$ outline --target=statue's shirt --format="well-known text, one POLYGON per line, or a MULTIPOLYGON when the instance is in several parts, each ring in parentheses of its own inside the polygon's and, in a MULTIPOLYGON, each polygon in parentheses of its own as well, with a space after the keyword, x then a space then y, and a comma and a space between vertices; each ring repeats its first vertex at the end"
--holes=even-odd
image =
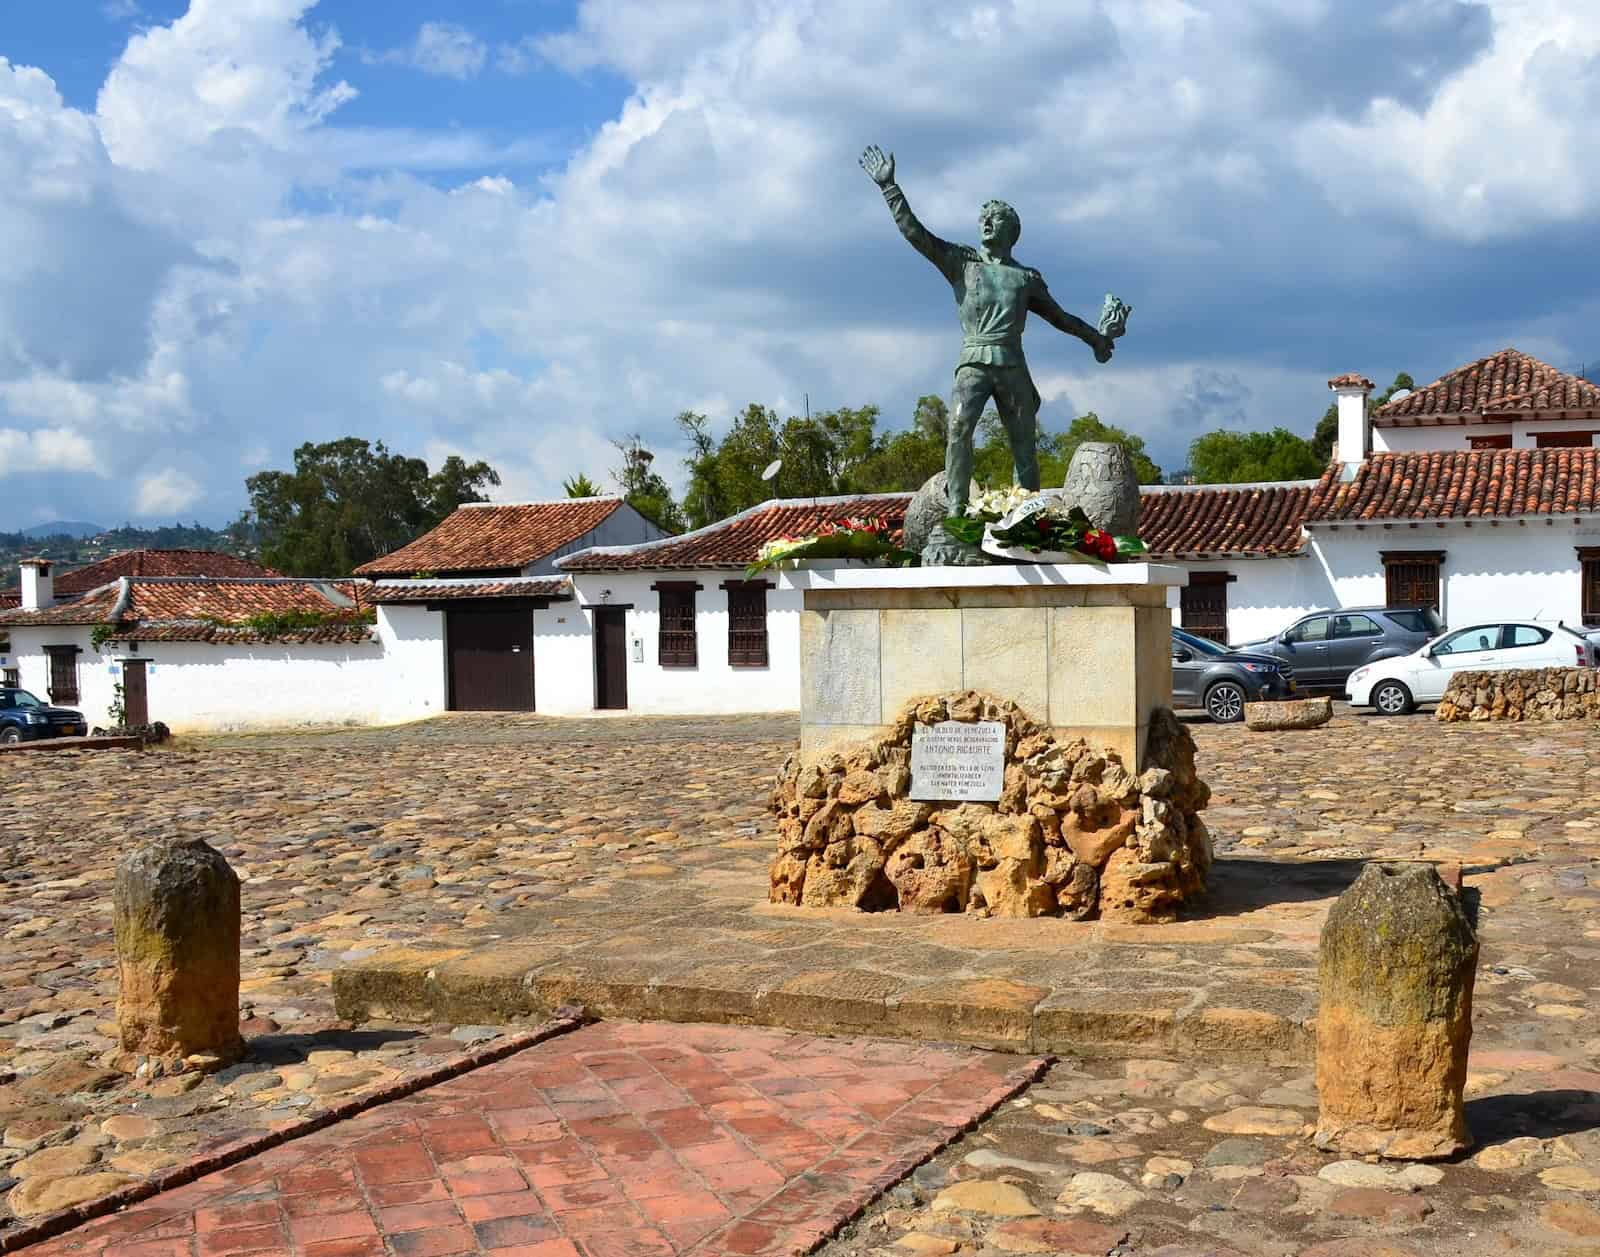
POLYGON ((976 248, 943 240, 929 232, 914 215, 898 185, 891 184, 882 191, 902 236, 939 269, 952 286, 963 330, 963 347, 958 365, 1026 366, 1021 338, 1030 309, 1059 326, 1062 320, 1076 321, 1053 300, 1039 272, 1014 262, 990 261, 976 248))

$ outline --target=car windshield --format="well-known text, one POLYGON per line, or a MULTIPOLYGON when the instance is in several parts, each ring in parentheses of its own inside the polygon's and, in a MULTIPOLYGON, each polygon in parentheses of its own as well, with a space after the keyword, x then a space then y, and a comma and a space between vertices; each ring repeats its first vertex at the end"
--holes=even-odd
POLYGON ((1212 656, 1222 655, 1229 653, 1225 648, 1212 641, 1195 636, 1174 628, 1172 635, 1174 642, 1180 644, 1197 653, 1212 656))
POLYGON ((0 707, 23 709, 42 708, 48 706, 31 693, 21 689, 0 690, 0 707))

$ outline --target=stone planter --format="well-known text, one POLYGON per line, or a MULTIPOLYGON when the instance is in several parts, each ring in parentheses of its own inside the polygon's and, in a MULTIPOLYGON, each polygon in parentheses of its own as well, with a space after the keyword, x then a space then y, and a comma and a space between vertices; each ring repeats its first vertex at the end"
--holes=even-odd
POLYGON ((1301 730, 1315 728, 1328 723, 1332 714, 1332 700, 1329 696, 1304 699, 1248 703, 1244 706, 1244 718, 1247 728, 1253 731, 1301 730))
POLYGON ((1065 479, 1062 495, 1067 507, 1080 506, 1096 528, 1118 535, 1132 535, 1136 530, 1140 506, 1139 484, 1132 460, 1124 446, 1111 442, 1085 442, 1074 452, 1065 479))

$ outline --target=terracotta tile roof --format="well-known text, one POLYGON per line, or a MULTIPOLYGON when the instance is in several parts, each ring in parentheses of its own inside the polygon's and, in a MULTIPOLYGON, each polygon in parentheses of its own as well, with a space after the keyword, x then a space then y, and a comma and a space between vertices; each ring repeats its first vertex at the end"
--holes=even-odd
POLYGON ((1317 481, 1261 484, 1159 488, 1142 490, 1138 531, 1154 559, 1224 556, 1262 556, 1296 554, 1306 545, 1301 527, 1317 481))
POLYGON ((520 569, 543 558, 599 526, 624 503, 620 495, 507 505, 473 504, 460 507, 434 529, 401 548, 356 568, 358 576, 409 576, 419 571, 437 575, 480 573, 500 569, 520 569))
POLYGON ((1363 388, 1369 392, 1375 388, 1374 382, 1358 373, 1348 372, 1329 379, 1327 383, 1330 389, 1349 388, 1363 388))
POLYGON ((1476 418, 1504 414, 1530 417, 1542 414, 1554 415, 1600 416, 1600 386, 1570 374, 1510 347, 1458 369, 1398 400, 1390 401, 1373 412, 1373 422, 1380 427, 1476 418))
POLYGON ((52 583, 56 597, 82 594, 123 576, 277 577, 280 573, 253 560, 215 551, 192 549, 139 549, 119 552, 83 567, 58 573, 52 583))
POLYGON ((20 590, 9 590, 0 592, 0 610, 15 608, 20 606, 20 590))
POLYGON ((293 578, 174 577, 122 577, 87 593, 80 599, 41 610, 0 612, 0 628, 35 626, 74 626, 113 624, 142 641, 289 642, 362 642, 372 637, 372 628, 359 618, 371 602, 367 582, 346 580, 321 581, 293 578), (344 622, 327 623, 267 635, 243 623, 255 615, 300 611, 345 618, 344 622))
POLYGON ((742 568, 756 559, 765 541, 809 533, 822 523, 852 517, 885 517, 893 529, 899 529, 912 493, 804 499, 774 499, 682 536, 625 547, 593 547, 557 560, 556 567, 567 572, 710 568, 742 568))
POLYGON ((569 600, 572 595, 570 582, 566 577, 544 578, 511 578, 489 581, 472 580, 380 582, 371 587, 368 597, 375 604, 417 603, 469 599, 542 597, 569 600))
POLYGON ((1356 468, 1353 480, 1343 481, 1340 464, 1333 464, 1318 483, 1307 516, 1308 524, 1390 519, 1460 519, 1600 512, 1600 448, 1423 451, 1371 455, 1356 468))

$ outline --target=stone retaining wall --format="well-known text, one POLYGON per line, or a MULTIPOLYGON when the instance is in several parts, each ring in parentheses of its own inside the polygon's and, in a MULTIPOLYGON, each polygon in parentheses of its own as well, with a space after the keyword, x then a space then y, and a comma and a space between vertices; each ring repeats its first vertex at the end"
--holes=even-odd
POLYGON ((900 711, 888 734, 805 763, 796 755, 784 768, 769 806, 778 817, 779 850, 770 867, 770 901, 783 904, 931 913, 969 912, 1012 917, 1055 915, 1136 923, 1173 920, 1182 905, 1202 895, 1212 856, 1210 837, 1199 816, 1210 791, 1195 773, 1193 738, 1169 709, 1158 709, 1150 723, 1144 772, 1130 772, 1116 752, 1075 739, 1063 742, 1009 700, 967 692, 911 701, 900 711), (935 803, 910 800, 912 735, 918 725, 983 720, 1005 725, 1004 786, 998 802, 935 803))
POLYGON ((1465 672, 1455 675, 1438 705, 1437 717, 1440 721, 1489 720, 1520 721, 1567 720, 1600 720, 1600 668, 1551 668, 1523 670, 1465 672))

